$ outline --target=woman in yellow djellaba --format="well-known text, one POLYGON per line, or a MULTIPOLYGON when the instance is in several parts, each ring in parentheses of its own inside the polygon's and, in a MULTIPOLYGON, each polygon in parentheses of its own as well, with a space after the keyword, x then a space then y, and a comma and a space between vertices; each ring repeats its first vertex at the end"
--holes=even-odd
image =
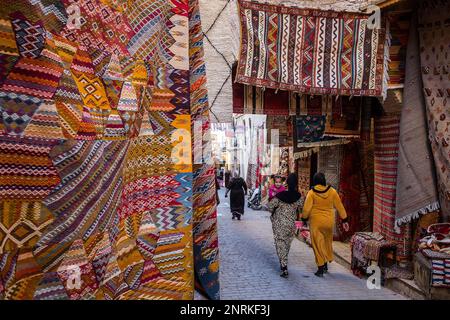
POLYGON ((334 209, 336 209, 340 217, 343 221, 343 227, 346 232, 349 228, 347 220, 347 213, 336 190, 330 186, 327 186, 325 177, 323 173, 317 172, 313 178, 313 187, 308 193, 303 208, 302 219, 309 220, 310 224, 311 241, 318 269, 315 275, 323 278, 323 274, 328 272, 328 263, 333 260, 333 251, 332 247, 334 223, 335 218, 334 209))

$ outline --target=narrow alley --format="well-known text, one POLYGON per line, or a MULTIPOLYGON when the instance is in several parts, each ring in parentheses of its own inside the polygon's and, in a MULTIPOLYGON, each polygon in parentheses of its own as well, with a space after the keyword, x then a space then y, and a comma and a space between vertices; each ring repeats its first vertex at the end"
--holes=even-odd
POLYGON ((220 202, 218 209, 219 240, 221 268, 220 272, 221 292, 221 298, 227 300, 251 300, 266 299, 270 300, 335 299, 405 299, 404 297, 385 288, 378 290, 369 290, 366 285, 366 281, 358 278, 342 266, 336 263, 331 264, 329 273, 323 278, 316 278, 313 273, 316 269, 312 249, 300 240, 294 239, 289 257, 289 278, 285 279, 279 276, 279 267, 273 241, 269 212, 265 211, 255 211, 247 207, 241 221, 232 220, 229 210, 229 198, 224 198, 224 188, 219 190, 220 202))

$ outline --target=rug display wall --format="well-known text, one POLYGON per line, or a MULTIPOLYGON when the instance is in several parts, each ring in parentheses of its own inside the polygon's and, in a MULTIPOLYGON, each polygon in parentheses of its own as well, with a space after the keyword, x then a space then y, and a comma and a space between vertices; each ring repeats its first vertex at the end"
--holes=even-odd
POLYGON ((192 165, 193 120, 204 120, 201 141, 205 156, 210 149, 206 137, 209 129, 204 84, 202 45, 198 40, 200 27, 197 1, 154 1, 146 0, 124 1, 35 1, 19 0, 0 7, 0 154, 0 297, 4 299, 192 299, 194 288, 194 265, 201 285, 210 284, 208 293, 213 299, 218 297, 217 236, 215 226, 215 201, 210 197, 199 199, 199 192, 211 194, 213 177, 207 164, 192 165))
POLYGON ((435 163, 440 204, 442 215, 446 221, 450 219, 450 110, 449 106, 450 100, 450 81, 449 74, 450 54, 448 46, 450 42, 450 25, 448 19, 448 13, 450 9, 450 1, 446 0, 439 1, 422 1, 418 11, 418 22, 420 50, 421 71, 426 107, 428 123, 428 134, 435 163))

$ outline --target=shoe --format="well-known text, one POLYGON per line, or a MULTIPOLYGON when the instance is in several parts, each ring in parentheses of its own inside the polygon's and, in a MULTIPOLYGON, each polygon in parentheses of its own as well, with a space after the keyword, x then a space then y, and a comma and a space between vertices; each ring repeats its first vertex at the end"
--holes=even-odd
POLYGON ((323 272, 324 274, 328 273, 328 266, 326 262, 325 265, 323 267, 323 272))
POLYGON ((235 218, 235 214, 233 212, 232 216, 232 220, 236 219, 235 218))
POLYGON ((241 219, 241 216, 239 214, 237 217, 238 221, 242 220, 241 219))
POLYGON ((318 277, 323 277, 324 271, 324 266, 319 266, 317 271, 314 274, 318 277))
POLYGON ((288 276, 288 272, 287 267, 281 267, 281 272, 280 276, 284 278, 287 278, 288 276))

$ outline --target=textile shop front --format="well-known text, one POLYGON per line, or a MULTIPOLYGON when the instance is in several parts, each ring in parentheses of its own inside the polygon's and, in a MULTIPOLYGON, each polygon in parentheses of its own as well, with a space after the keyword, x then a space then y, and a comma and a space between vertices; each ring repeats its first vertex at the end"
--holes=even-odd
MULTIPOLYGON (((311 187, 312 177, 318 171, 325 173, 328 182, 339 192, 349 216, 350 230, 345 232, 337 218, 334 232, 335 240, 351 243, 352 267, 356 274, 363 274, 370 264, 375 263, 382 267, 384 278, 413 278, 413 257, 424 248, 421 239, 427 236, 427 227, 448 220, 449 182, 448 169, 450 165, 449 158, 448 109, 446 105, 449 93, 445 87, 449 54, 441 44, 448 38, 448 18, 438 12, 448 12, 448 1, 423 1, 419 7, 412 1, 399 1, 382 9, 378 26, 374 27, 367 14, 359 12, 338 12, 279 6, 241 0, 239 4, 241 27, 241 46, 239 60, 233 71, 233 107, 235 113, 266 114, 266 143, 271 146, 271 130, 279 129, 279 148, 268 147, 274 153, 268 158, 279 162, 275 174, 286 176, 290 171, 298 174, 300 191, 304 197, 311 187)), ((446 232, 436 243, 436 250, 446 250, 449 236, 446 232)), ((264 190, 270 177, 263 176, 259 178, 264 190)), ((448 272, 440 285, 448 287, 448 272)))

